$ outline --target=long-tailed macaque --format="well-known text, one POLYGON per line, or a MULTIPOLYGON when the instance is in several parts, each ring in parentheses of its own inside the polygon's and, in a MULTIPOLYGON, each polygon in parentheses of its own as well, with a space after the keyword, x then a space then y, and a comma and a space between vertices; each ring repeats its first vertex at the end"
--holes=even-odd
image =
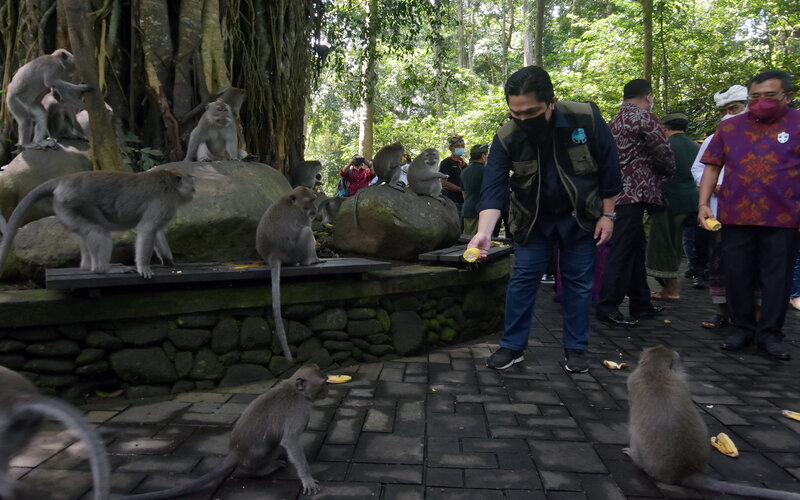
POLYGON ((733 494, 751 498, 800 499, 800 494, 748 486, 716 480, 704 474, 709 459, 710 439, 706 426, 694 404, 680 362, 680 356, 670 349, 660 345, 643 351, 638 365, 627 381, 629 404, 629 447, 625 451, 635 464, 656 480, 672 484, 678 484, 702 490, 733 494))
POLYGON ((216 486, 238 467, 248 474, 267 475, 285 464, 278 459, 283 449, 294 466, 302 483, 302 494, 310 495, 320 491, 317 481, 313 478, 301 444, 301 436, 307 425, 313 401, 325 397, 327 393, 327 378, 317 365, 309 364, 301 367, 289 378, 282 381, 250 403, 239 418, 232 430, 229 445, 229 453, 223 461, 204 475, 185 485, 158 492, 140 494, 123 498, 123 500, 151 500, 178 497, 211 485, 216 486))
POLYGON ((237 160, 242 158, 238 146, 237 123, 231 107, 222 100, 222 98, 208 105, 204 113, 190 135, 185 161, 204 161, 237 160))
POLYGON ((8 467, 12 458, 22 450, 36 433, 44 417, 55 418, 75 433, 85 443, 91 467, 95 500, 107 500, 110 494, 110 468, 103 443, 92 426, 86 421, 82 413, 68 403, 57 398, 42 396, 30 381, 18 373, 4 367, 0 366, 0 500, 14 500, 14 483, 8 475, 8 467))
POLYGON ((57 89, 53 89, 42 98, 42 104, 47 112, 48 118, 47 122, 48 126, 48 132, 51 138, 56 139, 85 139, 89 136, 84 134, 82 129, 77 119, 77 115, 79 111, 77 106, 65 99, 57 89))
POLYGON ((320 162, 316 160, 308 160, 293 164, 290 170, 291 183, 292 187, 303 186, 313 189, 322 184, 319 173, 322 166, 320 162))
POLYGON ((347 198, 341 197, 331 197, 322 201, 318 207, 318 212, 322 213, 321 225, 329 228, 336 220, 342 204, 347 198))
POLYGON ((48 129, 48 114, 41 102, 44 95, 52 89, 58 90, 63 98, 80 108, 84 107, 83 102, 76 97, 90 89, 87 84, 74 84, 67 81, 74 70, 74 56, 66 49, 57 49, 52 54, 39 56, 18 69, 8 86, 6 91, 8 108, 18 124, 18 143, 24 147, 39 149, 56 146, 55 140, 51 138, 47 140, 51 135, 48 129))
POLYGON ((408 169, 407 176, 410 189, 417 194, 420 195, 433 197, 443 201, 441 194, 442 187, 440 179, 449 177, 445 174, 439 172, 439 153, 437 149, 429 148, 424 150, 413 160, 408 169))
POLYGON ((137 174, 118 172, 93 171, 76 173, 55 178, 45 182, 28 193, 15 208, 7 224, 6 232, 0 244, 0 276, 11 247, 13 239, 26 211, 40 199, 52 196, 54 212, 66 229, 80 239, 81 269, 99 273, 107 272, 110 265, 112 242, 110 231, 136 228, 135 257, 137 271, 143 278, 151 278, 153 274, 149 264, 154 250, 162 263, 173 264, 172 255, 163 231, 175 214, 179 206, 192 200, 194 193, 193 178, 177 168, 151 170, 137 174))
MULTIPOLYGON (((77 112, 76 116, 76 120, 85 138, 89 139, 90 135, 90 124, 88 110, 84 109, 77 112)), ((113 110, 110 105, 106 101, 104 103, 107 113, 111 117, 113 117, 113 110)))
POLYGON ((257 228, 255 245, 260 257, 270 266, 271 276, 271 290, 273 314, 277 332, 286 360, 293 361, 281 315, 280 294, 280 273, 282 265, 309 265, 320 261, 316 255, 314 239, 310 224, 316 213, 314 202, 316 195, 312 190, 304 186, 298 186, 289 193, 275 201, 267 210, 262 217, 257 228))
POLYGON ((382 147, 376 154, 372 162, 372 166, 378 178, 378 183, 384 183, 396 190, 405 191, 399 182, 401 175, 401 171, 400 167, 403 162, 403 157, 404 147, 398 142, 382 147))

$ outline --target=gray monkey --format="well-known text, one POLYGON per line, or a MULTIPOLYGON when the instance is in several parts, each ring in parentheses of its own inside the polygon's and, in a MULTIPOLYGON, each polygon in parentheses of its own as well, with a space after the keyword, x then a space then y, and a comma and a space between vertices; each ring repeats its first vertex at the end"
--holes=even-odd
POLYGON ((92 426, 86 421, 82 413, 71 405, 57 398, 42 396, 30 381, 18 373, 4 367, 0 366, 0 498, 7 500, 14 500, 14 485, 7 472, 10 460, 25 447, 37 431, 43 417, 50 417, 58 420, 75 433, 86 445, 92 473, 95 500, 104 500, 110 497, 110 468, 103 443, 92 426))
POLYGON ((221 99, 218 100, 208 105, 204 113, 191 133, 184 161, 203 161, 236 160, 243 158, 238 146, 237 123, 231 107, 221 99))
POLYGON ((377 183, 384 183, 396 190, 405 191, 399 182, 401 175, 401 167, 404 148, 398 141, 389 145, 382 147, 376 154, 372 162, 372 166, 378 178, 377 183))
POLYGON ((409 167, 407 175, 410 189, 417 194, 436 198, 443 202, 445 200, 441 195, 442 186, 440 179, 449 177, 447 175, 438 171, 439 161, 439 154, 438 150, 431 148, 427 148, 420 153, 412 162, 409 167))
POLYGON ((49 180, 30 191, 18 204, 8 221, 0 247, 0 276, 10 250, 13 239, 26 211, 40 199, 52 196, 54 212, 66 229, 80 239, 81 269, 99 273, 108 272, 112 248, 111 230, 122 230, 136 228, 135 256, 137 272, 144 278, 150 278, 153 274, 149 265, 154 248, 162 263, 172 264, 172 255, 163 231, 176 212, 179 206, 192 200, 194 193, 193 179, 181 170, 176 168, 148 170, 140 174, 95 171, 74 173, 49 180))
POLYGON ((733 494, 753 498, 786 499, 800 499, 800 494, 742 485, 716 480, 704 474, 708 463, 710 444, 707 428, 692 400, 688 384, 681 366, 679 355, 670 349, 660 345, 643 350, 638 366, 627 380, 629 403, 629 448, 624 450, 631 458, 635 464, 656 480, 672 484, 678 484, 702 490, 733 494))
POLYGON ((79 95, 90 89, 87 84, 74 84, 67 81, 74 69, 74 56, 66 49, 57 49, 52 54, 39 56, 18 69, 7 88, 7 104, 9 110, 18 123, 18 143, 26 148, 41 149, 55 146, 54 139, 46 140, 50 135, 48 128, 48 114, 41 102, 44 95, 52 89, 58 90, 64 98, 79 108, 84 108, 84 103, 74 96, 79 95))
POLYGON ((310 265, 320 261, 316 255, 314 238, 310 223, 316 213, 314 202, 316 195, 312 190, 304 186, 298 186, 289 193, 275 201, 267 210, 262 217, 257 228, 255 245, 260 257, 270 266, 271 276, 271 290, 273 314, 277 332, 286 360, 293 361, 281 315, 280 296, 280 273, 282 265, 310 265))
POLYGON ((322 184, 319 172, 322 166, 320 162, 316 160, 309 160, 296 163, 291 167, 290 171, 291 183, 292 187, 303 186, 313 189, 317 186, 322 184))
MULTIPOLYGON (((90 135, 90 126, 88 110, 84 109, 77 112, 76 116, 76 120, 85 138, 89 139, 90 135)), ((113 110, 108 103, 104 102, 105 107, 107 111, 107 113, 111 118, 113 115, 113 110)))
POLYGON ((204 475, 185 485, 158 492, 140 494, 126 497, 121 500, 151 500, 177 497, 211 485, 217 485, 238 466, 247 473, 265 476, 284 465, 279 459, 282 449, 286 451, 289 460, 294 466, 302 483, 302 494, 310 495, 320 491, 317 481, 313 478, 301 444, 301 436, 307 425, 313 401, 327 396, 327 377, 315 363, 301 366, 290 378, 282 381, 250 403, 234 425, 229 442, 229 453, 223 461, 204 475))
POLYGON ((343 197, 332 197, 326 199, 321 202, 318 208, 318 212, 322 213, 322 217, 321 222, 322 226, 330 227, 337 217, 342 204, 347 199, 343 197))
POLYGON ((86 139, 88 136, 84 134, 77 118, 78 110, 77 106, 63 97, 61 93, 56 89, 52 89, 49 93, 45 94, 41 102, 47 112, 48 118, 47 122, 49 135, 54 139, 86 139))

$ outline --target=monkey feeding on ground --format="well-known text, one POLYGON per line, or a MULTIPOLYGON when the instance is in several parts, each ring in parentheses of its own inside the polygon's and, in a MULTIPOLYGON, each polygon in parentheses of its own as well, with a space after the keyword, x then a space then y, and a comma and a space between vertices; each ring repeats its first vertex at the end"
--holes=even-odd
POLYGON ((342 204, 347 199, 343 197, 332 197, 324 200, 319 204, 318 210, 322 215, 321 224, 326 227, 330 227, 337 217, 342 204))
POLYGON ((37 431, 44 417, 56 418, 75 434, 85 443, 91 467, 95 500, 107 500, 110 494, 110 468, 103 443, 92 426, 87 422, 81 412, 68 403, 57 398, 42 396, 30 381, 18 373, 4 367, 0 366, 0 499, 7 500, 14 500, 14 483, 8 475, 8 467, 11 459, 25 447, 37 431))
POLYGON ((310 225, 316 213, 314 202, 316 195, 312 190, 304 186, 298 186, 289 193, 275 201, 267 210, 262 217, 257 228, 255 247, 263 260, 269 265, 271 273, 271 289, 273 313, 277 332, 286 360, 293 361, 281 315, 280 296, 280 273, 282 265, 310 265, 320 261, 316 255, 314 238, 310 225))
POLYGON ((206 110, 191 133, 184 161, 205 161, 238 160, 244 157, 238 147, 237 123, 231 107, 222 100, 218 100, 207 105, 206 110))
POLYGON ((313 189, 317 186, 322 184, 319 172, 322 166, 320 162, 316 160, 309 160, 296 163, 290 169, 291 184, 293 188, 299 186, 304 186, 313 189))
POLYGON ((282 381, 250 403, 234 425, 229 442, 229 453, 223 461, 204 475, 185 485, 162 491, 126 497, 122 500, 151 500, 178 497, 211 485, 216 486, 238 467, 246 473, 266 476, 286 464, 279 459, 282 449, 286 451, 289 460, 294 466, 302 483, 302 494, 310 495, 319 492, 320 488, 313 477, 301 444, 301 436, 308 423, 313 401, 323 398, 327 395, 327 377, 314 363, 301 366, 290 378, 282 381))
POLYGON ((688 384, 681 366, 679 355, 670 349, 660 345, 643 350, 638 366, 629 377, 627 383, 629 402, 629 448, 624 450, 631 458, 635 464, 653 478, 664 483, 677 484, 702 490, 739 495, 743 497, 778 499, 800 499, 800 494, 743 485, 716 480, 704 474, 709 458, 710 440, 706 426, 692 400, 688 384))
POLYGON ((7 88, 7 104, 9 110, 18 123, 18 143, 26 148, 42 149, 56 146, 48 127, 48 114, 41 102, 44 96, 52 89, 57 90, 63 98, 82 109, 84 104, 77 96, 90 89, 86 84, 74 84, 67 81, 75 67, 74 56, 66 49, 57 49, 52 54, 39 56, 18 69, 7 88))
POLYGON ((112 247, 111 231, 136 228, 135 259, 137 272, 144 278, 151 278, 153 274, 149 265, 154 248, 162 263, 173 264, 173 258, 163 231, 175 214, 179 206, 192 200, 194 193, 193 179, 181 170, 176 168, 151 170, 136 174, 120 172, 89 171, 62 176, 47 181, 30 191, 18 204, 7 223, 7 228, 0 245, 0 276, 11 247, 13 239, 26 211, 40 199, 52 196, 55 215, 67 230, 80 239, 81 269, 103 274, 109 270, 112 247))
POLYGON ((77 115, 79 111, 77 106, 63 98, 59 90, 53 89, 43 97, 41 102, 47 113, 48 117, 47 121, 49 134, 52 139, 85 139, 89 136, 84 134, 82 129, 77 119, 77 115))
POLYGON ((413 160, 408 169, 407 175, 410 189, 418 195, 428 196, 436 198, 443 202, 445 201, 441 194, 442 187, 440 179, 449 177, 447 175, 438 171, 439 163, 439 152, 435 149, 429 148, 424 150, 413 160))

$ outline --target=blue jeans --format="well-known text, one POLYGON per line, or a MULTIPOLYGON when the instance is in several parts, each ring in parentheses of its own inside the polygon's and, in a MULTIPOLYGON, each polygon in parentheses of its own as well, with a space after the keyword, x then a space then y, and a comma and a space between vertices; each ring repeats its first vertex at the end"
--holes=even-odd
MULTIPOLYGON (((499 343, 500 346, 520 352, 526 348, 531 327, 533 312, 541 278, 545 272, 553 245, 553 241, 546 239, 538 233, 534 231, 525 245, 514 244, 514 263, 506 297, 505 322, 505 332, 499 343)), ((595 242, 591 233, 587 233, 583 238, 560 245, 559 255, 563 289, 563 298, 561 302, 563 321, 563 344, 566 349, 587 350, 590 334, 590 313, 592 305, 592 292, 596 254, 595 242)))
POLYGON ((790 297, 795 298, 800 297, 800 250, 798 254, 794 269, 793 279, 790 297))

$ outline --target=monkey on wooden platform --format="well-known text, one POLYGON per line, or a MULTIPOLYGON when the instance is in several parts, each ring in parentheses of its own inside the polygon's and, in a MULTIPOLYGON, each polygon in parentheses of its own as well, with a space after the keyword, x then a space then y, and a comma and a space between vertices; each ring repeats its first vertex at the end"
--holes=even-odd
POLYGON ((57 398, 40 395, 35 386, 27 379, 18 373, 4 367, 0 366, 0 500, 15 500, 14 483, 8 475, 8 469, 11 459, 22 450, 36 433, 43 418, 48 417, 57 419, 73 432, 85 443, 91 467, 95 500, 107 500, 110 494, 110 469, 104 445, 94 429, 85 419, 82 413, 70 404, 57 398))
POLYGON ((154 248, 162 263, 173 264, 173 258, 163 231, 175 214, 179 206, 192 200, 194 193, 194 183, 191 177, 178 168, 148 170, 142 173, 108 172, 99 171, 81 172, 58 177, 45 182, 32 190, 17 205, 7 223, 0 246, 0 276, 7 258, 15 235, 27 210, 40 199, 52 196, 55 215, 67 230, 79 238, 81 254, 81 269, 99 273, 106 273, 110 266, 112 243, 110 231, 136 228, 135 257, 137 271, 143 278, 150 278, 153 274, 149 264, 154 248))
POLYGON ((629 377, 627 383, 629 402, 629 448, 624 450, 631 458, 635 464, 653 478, 664 483, 677 484, 697 489, 752 498, 781 499, 800 499, 800 494, 743 485, 713 479, 705 474, 709 459, 710 439, 707 428, 691 397, 690 390, 680 363, 680 356, 670 349, 660 345, 643 350, 637 367, 629 377))
POLYGON ((229 452, 225 459, 209 472, 185 485, 157 492, 140 494, 126 497, 122 500, 152 500, 178 497, 212 485, 217 486, 238 467, 246 473, 267 475, 286 464, 278 459, 284 450, 295 468, 301 481, 303 494, 310 495, 321 491, 317 482, 312 476, 301 442, 301 437, 308 423, 313 401, 323 398, 327 395, 327 377, 316 364, 309 364, 301 367, 289 378, 282 381, 250 403, 234 425, 229 442, 229 452))

